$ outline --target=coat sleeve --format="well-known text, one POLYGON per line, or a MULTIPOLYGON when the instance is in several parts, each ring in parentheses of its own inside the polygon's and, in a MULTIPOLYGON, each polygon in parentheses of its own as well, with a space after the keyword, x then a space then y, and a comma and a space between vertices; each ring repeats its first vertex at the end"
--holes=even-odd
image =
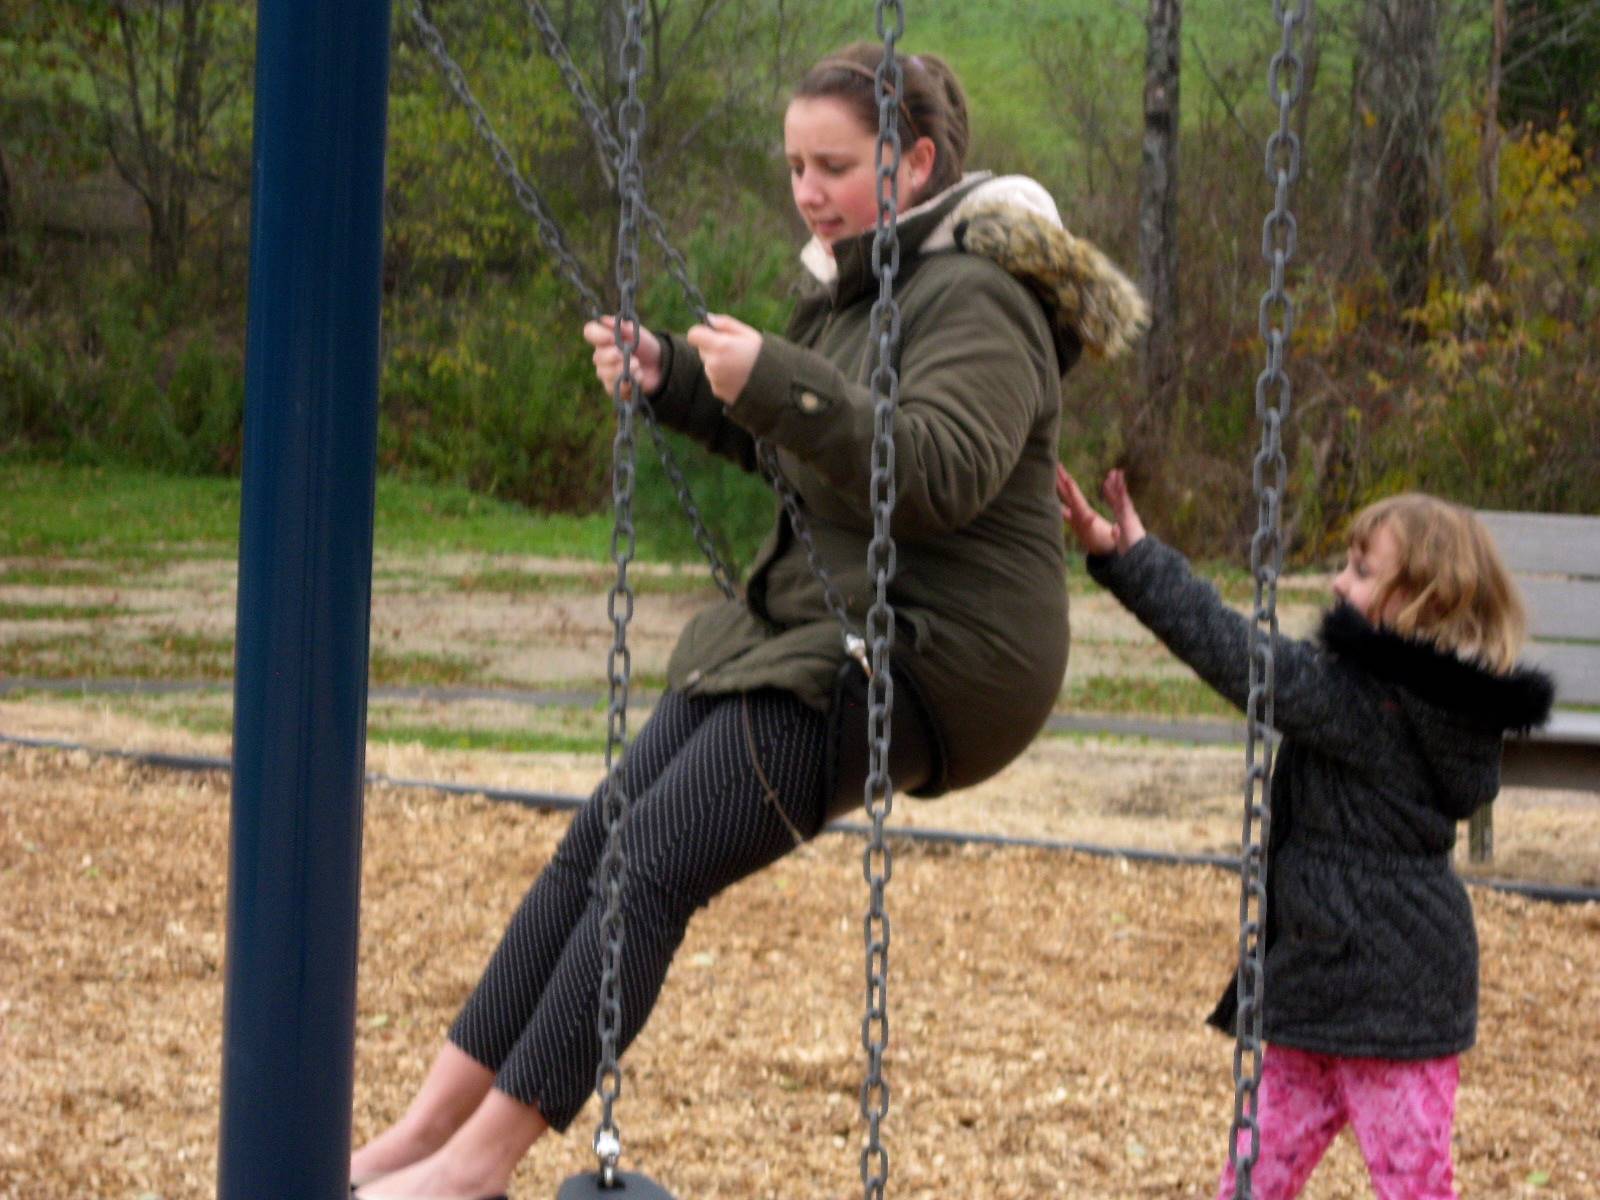
MULTIPOLYGON (((1088 557, 1089 572, 1204 681, 1242 711, 1246 709, 1249 689, 1249 620, 1226 605, 1210 584, 1196 576, 1182 554, 1149 534, 1124 555, 1088 557)), ((1275 683, 1273 724, 1282 734, 1344 761, 1364 764, 1385 740, 1381 710, 1376 695, 1363 676, 1329 658, 1314 643, 1278 635, 1272 642, 1275 683)))
POLYGON ((728 418, 727 408, 712 392, 698 353, 679 336, 671 334, 657 334, 663 345, 665 364, 662 385, 647 398, 660 423, 684 434, 714 453, 731 460, 745 470, 753 472, 757 469, 754 439, 749 432, 728 418))
MULTIPOLYGON (((1046 400, 1046 380, 1056 369, 1049 331, 1042 310, 1026 289, 997 266, 986 263, 951 273, 951 286, 934 286, 903 333, 899 367, 899 401, 893 424, 896 501, 892 528, 896 536, 923 538, 958 529, 972 521, 999 493, 1016 466, 1046 400)), ((747 386, 727 415, 757 437, 767 438, 816 470, 867 521, 871 520, 870 481, 874 419, 871 387, 853 380, 822 355, 779 337, 767 336, 747 386)))

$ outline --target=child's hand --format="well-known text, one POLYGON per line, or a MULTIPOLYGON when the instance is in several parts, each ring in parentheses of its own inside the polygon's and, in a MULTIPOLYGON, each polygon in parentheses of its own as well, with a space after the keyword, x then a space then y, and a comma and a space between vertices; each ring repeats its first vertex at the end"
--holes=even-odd
MULTIPOLYGON (((583 334, 586 341, 595 348, 593 358, 597 376, 608 394, 614 393, 616 381, 622 374, 622 354, 617 340, 615 317, 603 316, 584 325, 583 334)), ((662 353, 660 340, 641 325, 637 325, 638 342, 630 366, 630 377, 647 395, 658 390, 662 382, 661 368, 662 353)))
POLYGON ((700 353, 704 370, 713 394, 727 406, 735 403, 747 383, 762 346, 762 336, 759 331, 731 317, 723 315, 709 315, 707 324, 697 324, 689 329, 685 340, 700 353))
POLYGON ((1063 465, 1057 465, 1056 487, 1063 517, 1086 553, 1097 555, 1123 554, 1145 536, 1144 527, 1128 493, 1124 476, 1120 470, 1113 470, 1107 476, 1102 489, 1115 517, 1115 524, 1105 519, 1090 505, 1076 482, 1063 465))

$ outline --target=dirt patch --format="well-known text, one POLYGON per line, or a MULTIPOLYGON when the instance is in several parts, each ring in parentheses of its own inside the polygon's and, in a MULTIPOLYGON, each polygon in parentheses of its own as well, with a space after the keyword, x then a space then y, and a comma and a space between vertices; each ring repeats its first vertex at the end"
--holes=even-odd
MULTIPOLYGON (((893 878, 891 1194, 909 1197, 1192 1197, 1209 1195, 1224 1149, 1231 1102, 1230 1045, 1200 1022, 1231 968, 1237 887, 1228 873, 1015 849, 923 849, 902 851, 893 878)), ((32 1199, 208 1196, 214 1193, 227 804, 225 776, 156 771, 85 754, 0 747, 0 1017, 0 1083, 9 1113, 0 1142, 0 1196, 32 1199)), ((857 1195, 861 879, 858 841, 830 835, 716 900, 692 925, 651 1025, 630 1054, 621 1120, 630 1161, 690 1197, 857 1195)), ((469 798, 377 786, 368 794, 357 1053, 356 1136, 367 1135, 398 1113, 514 904, 557 840, 566 818, 469 798)), ((1600 905, 1558 907, 1481 891, 1475 894, 1484 957, 1480 1045, 1465 1057, 1455 1152, 1463 1195, 1577 1200, 1600 1191, 1600 1053, 1592 1028, 1600 997, 1600 905)), ((516 1195, 549 1195, 565 1173, 587 1167, 592 1106, 567 1137, 540 1144, 515 1182, 516 1195)), ((1331 1200, 1370 1195, 1354 1148, 1341 1138, 1306 1195, 1331 1200)), ((422 756, 407 765, 439 775, 447 765, 422 756)))

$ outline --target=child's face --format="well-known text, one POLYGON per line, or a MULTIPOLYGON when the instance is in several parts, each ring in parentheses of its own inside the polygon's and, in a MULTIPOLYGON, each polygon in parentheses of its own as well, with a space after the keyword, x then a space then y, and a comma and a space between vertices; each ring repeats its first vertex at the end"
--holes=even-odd
POLYGON ((1397 589, 1388 597, 1381 612, 1377 611, 1378 594, 1383 584, 1397 573, 1400 565, 1398 544, 1387 524, 1380 524, 1372 532, 1364 546, 1353 545, 1349 548, 1345 566, 1334 579, 1333 588, 1336 597, 1353 607, 1375 625, 1384 624, 1403 608, 1409 598, 1404 589, 1397 589))

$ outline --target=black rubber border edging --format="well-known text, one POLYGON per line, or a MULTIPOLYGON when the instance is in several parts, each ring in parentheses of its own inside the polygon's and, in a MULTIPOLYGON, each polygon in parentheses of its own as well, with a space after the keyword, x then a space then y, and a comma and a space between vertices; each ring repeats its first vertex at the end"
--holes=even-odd
MULTIPOLYGON (((991 834, 981 834, 933 828, 896 829, 888 835, 892 841, 958 846, 973 845, 1064 851, 1159 865, 1206 866, 1238 872, 1239 859, 1225 855, 1185 854, 1053 839, 991 834)), ((487 799, 542 810, 573 810, 583 806, 584 797, 387 776, 370 772, 366 776, 367 783, 459 795, 481 795, 487 799)), ((88 753, 96 756, 117 758, 166 770, 231 772, 231 759, 211 756, 192 756, 102 748, 58 740, 21 737, 0 732, 0 744, 88 753)), ((1600 903, 1600 889, 1462 876, 1465 884, 1554 903, 1600 903)), ((834 821, 823 831, 865 837, 869 827, 852 822, 834 821)))

